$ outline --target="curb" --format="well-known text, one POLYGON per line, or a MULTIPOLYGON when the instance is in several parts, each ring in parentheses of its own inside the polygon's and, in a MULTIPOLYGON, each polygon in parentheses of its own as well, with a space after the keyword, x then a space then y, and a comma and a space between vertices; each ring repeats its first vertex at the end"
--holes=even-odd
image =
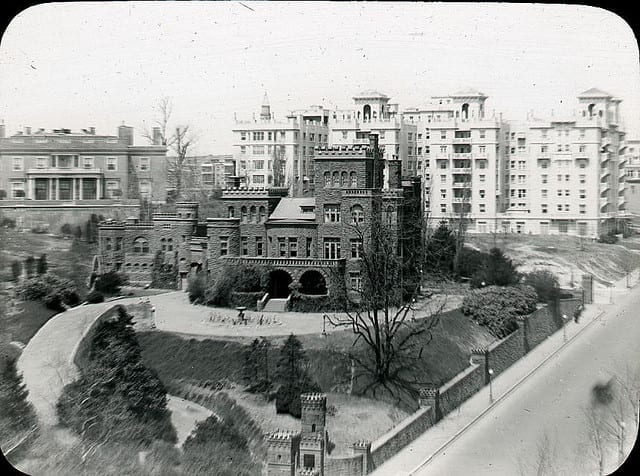
MULTIPOLYGON (((444 443, 438 448, 428 457, 417 466, 407 473, 408 476, 413 476, 418 471, 429 464, 432 460, 461 436, 471 427, 518 387, 553 357, 566 347, 570 343, 581 334, 595 322, 600 320, 605 311, 600 311, 591 321, 587 323, 565 342, 559 347, 544 359, 530 371, 521 378, 504 393, 462 428, 450 439, 444 443)), ((556 335, 559 330, 551 335, 556 335)))

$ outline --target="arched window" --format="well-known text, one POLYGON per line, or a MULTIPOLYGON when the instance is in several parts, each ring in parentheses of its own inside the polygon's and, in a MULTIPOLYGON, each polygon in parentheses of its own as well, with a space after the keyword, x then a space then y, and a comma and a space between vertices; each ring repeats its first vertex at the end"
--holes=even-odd
POLYGON ((339 172, 335 171, 333 173, 333 187, 339 187, 339 172))
POLYGON ((364 212, 363 207, 357 204, 351 207, 351 212, 352 220, 353 224, 360 224, 364 222, 364 212))
POLYGON ((324 184, 325 188, 327 188, 331 187, 331 176, 330 172, 326 171, 325 173, 324 171, 324 184))
POLYGON ((166 251, 166 240, 167 239, 163 238, 160 240, 161 244, 161 249, 162 251, 166 251))
POLYGON ((173 242, 172 238, 168 238, 167 241, 167 251, 173 251, 173 242))
POLYGON ((588 111, 589 117, 593 117, 594 113, 595 104, 589 104, 588 109, 588 111))
POLYGON ((367 104, 363 108, 363 120, 366 121, 370 119, 371 115, 371 106, 367 104))
POLYGON ((261 223, 265 221, 266 217, 266 209, 264 206, 260 206, 259 209, 259 222, 261 223))
POLYGON ((389 205, 386 210, 386 214, 387 224, 391 225, 393 222, 393 216, 394 210, 393 206, 389 205))
POLYGON ((341 187, 342 187, 346 188, 348 185, 348 175, 346 171, 343 171, 341 174, 341 187))
POLYGON ((141 237, 139 237, 134 240, 133 245, 133 250, 135 254, 148 254, 149 252, 149 246, 148 242, 145 238, 141 237))
POLYGON ((230 218, 234 218, 235 216, 235 210, 232 206, 228 208, 228 217, 230 218))
POLYGON ((463 120, 468 119, 469 109, 469 104, 466 103, 462 105, 462 118, 463 120))
POLYGON ((357 176, 356 172, 351 172, 350 174, 351 184, 351 188, 357 188, 357 176))
POLYGON ((247 221, 247 209, 244 205, 241 209, 241 221, 242 223, 246 223, 247 221))
POLYGON ((256 207, 251 205, 250 210, 249 222, 252 223, 256 222, 257 217, 256 212, 256 207))
POLYGON ((604 111, 600 110, 598 112, 599 117, 603 117, 603 112, 604 111))

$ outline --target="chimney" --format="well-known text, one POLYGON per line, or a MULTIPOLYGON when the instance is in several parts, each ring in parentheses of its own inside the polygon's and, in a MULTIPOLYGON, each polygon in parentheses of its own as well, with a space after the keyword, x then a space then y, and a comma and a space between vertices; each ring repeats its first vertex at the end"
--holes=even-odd
POLYGON ((128 126, 124 125, 122 125, 118 127, 118 138, 122 141, 127 145, 133 145, 133 127, 128 126))
POLYGON ((27 135, 31 135, 31 127, 27 126, 25 126, 25 134, 27 135))
POLYGON ((159 127, 153 127, 152 131, 153 135, 152 136, 154 145, 162 145, 162 139, 161 128, 159 127))
POLYGON ((91 135, 95 135, 95 127, 89 127, 89 132, 91 135))

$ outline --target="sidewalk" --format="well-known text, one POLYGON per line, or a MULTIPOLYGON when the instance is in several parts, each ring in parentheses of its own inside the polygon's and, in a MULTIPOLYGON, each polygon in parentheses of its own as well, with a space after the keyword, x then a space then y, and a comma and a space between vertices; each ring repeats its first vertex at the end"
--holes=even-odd
MULTIPOLYGON (((611 310, 617 306, 609 303, 610 295, 613 304, 632 291, 626 287, 626 278, 622 278, 610 289, 604 286, 594 287, 594 304, 587 305, 577 324, 572 319, 566 326, 566 344, 562 329, 556 332, 492 381, 493 404, 490 404, 490 388, 486 385, 477 393, 412 442, 374 471, 372 475, 383 476, 411 475, 421 466, 441 452, 477 420, 487 413, 521 383, 528 376, 577 336, 588 326, 600 317, 604 311, 611 310)), ((630 285, 636 289, 640 276, 637 269, 630 278, 630 285)))

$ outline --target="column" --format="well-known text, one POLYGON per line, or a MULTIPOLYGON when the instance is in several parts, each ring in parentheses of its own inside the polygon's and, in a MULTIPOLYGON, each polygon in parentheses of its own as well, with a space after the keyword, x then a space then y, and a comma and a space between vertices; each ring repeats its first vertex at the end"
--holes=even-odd
POLYGON ((71 198, 74 202, 76 199, 76 178, 72 178, 72 185, 71 194, 71 198))
POLYGON ((29 199, 34 200, 35 198, 35 179, 30 177, 27 181, 27 186, 28 190, 27 191, 27 195, 29 199))
POLYGON ((60 191, 59 178, 60 177, 56 178, 56 194, 55 199, 58 200, 60 199, 60 191))
POLYGON ((79 200, 83 200, 83 179, 81 178, 79 178, 79 200))
POLYGON ((102 181, 100 177, 97 177, 96 180, 96 185, 97 193, 96 197, 99 201, 102 197, 102 181))
POLYGON ((53 189, 53 183, 54 179, 52 178, 48 178, 48 191, 47 196, 48 200, 53 200, 55 199, 53 189))

